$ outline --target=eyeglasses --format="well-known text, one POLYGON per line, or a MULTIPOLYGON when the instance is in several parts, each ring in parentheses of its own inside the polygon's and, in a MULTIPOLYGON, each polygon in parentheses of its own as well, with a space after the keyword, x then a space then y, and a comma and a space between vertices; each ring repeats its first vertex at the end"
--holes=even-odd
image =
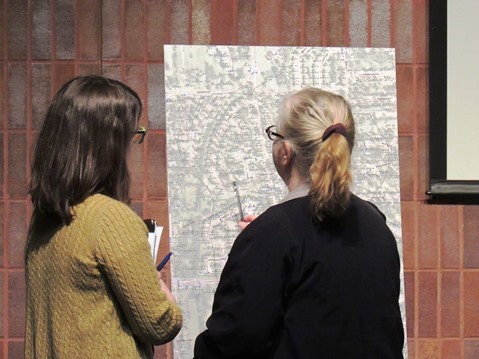
POLYGON ((285 139, 285 137, 271 130, 276 127, 275 125, 271 125, 265 129, 265 131, 267 134, 269 139, 273 141, 277 140, 278 138, 281 139, 285 139))
POLYGON ((133 133, 135 133, 133 140, 133 143, 137 144, 141 144, 143 141, 147 132, 146 128, 142 126, 139 126, 138 130, 137 130, 133 133))

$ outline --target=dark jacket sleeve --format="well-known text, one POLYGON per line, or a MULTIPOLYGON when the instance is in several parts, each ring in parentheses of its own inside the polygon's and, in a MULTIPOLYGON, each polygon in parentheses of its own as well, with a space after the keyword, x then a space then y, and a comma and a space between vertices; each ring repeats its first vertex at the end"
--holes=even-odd
POLYGON ((215 296, 212 313, 206 324, 207 329, 197 337, 195 344, 195 358, 199 359, 206 358, 264 358, 266 353, 271 351, 281 327, 283 311, 283 298, 287 268, 291 265, 294 245, 293 237, 287 227, 285 220, 281 221, 281 216, 275 215, 268 211, 248 226, 236 239, 222 274, 215 296))

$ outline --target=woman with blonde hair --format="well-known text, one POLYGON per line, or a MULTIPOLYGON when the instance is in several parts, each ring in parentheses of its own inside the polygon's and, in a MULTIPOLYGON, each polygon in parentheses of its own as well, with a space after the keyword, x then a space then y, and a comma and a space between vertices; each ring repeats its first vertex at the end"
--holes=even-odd
POLYGON ((384 215, 372 204, 359 198, 351 192, 350 160, 355 138, 354 122, 349 103, 339 95, 316 88, 306 88, 285 98, 281 106, 277 127, 271 126, 266 129, 269 138, 273 141, 272 152, 276 170, 288 187, 289 193, 280 204, 272 207, 258 217, 247 216, 242 224, 243 230, 235 241, 224 269, 215 296, 212 314, 206 324, 208 329, 199 335, 195 344, 195 358, 287 358, 291 359, 312 358, 402 358, 404 335, 399 305, 400 279, 400 261, 396 241, 386 222, 384 215))

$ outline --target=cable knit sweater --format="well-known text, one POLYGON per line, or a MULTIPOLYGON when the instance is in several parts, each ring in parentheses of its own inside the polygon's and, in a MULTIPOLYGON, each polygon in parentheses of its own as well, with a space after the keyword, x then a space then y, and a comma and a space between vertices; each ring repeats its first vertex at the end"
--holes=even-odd
POLYGON ((74 208, 74 221, 68 226, 62 226, 43 215, 34 214, 30 226, 26 249, 26 274, 27 296, 25 358, 153 358, 153 346, 172 340, 180 330, 183 316, 177 305, 169 301, 160 286, 147 241, 147 229, 143 222, 127 205, 102 195, 93 195, 74 208))

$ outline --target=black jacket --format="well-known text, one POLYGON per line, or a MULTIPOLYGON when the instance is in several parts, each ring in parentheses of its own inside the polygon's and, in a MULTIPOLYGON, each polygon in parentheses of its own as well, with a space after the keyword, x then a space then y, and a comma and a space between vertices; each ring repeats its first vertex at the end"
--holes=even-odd
POLYGON ((195 344, 195 359, 231 358, 262 359, 375 358, 379 359, 402 358, 404 335, 398 299, 400 291, 400 262, 396 241, 386 223, 384 215, 370 203, 353 195, 351 204, 343 216, 327 223, 319 224, 312 219, 309 197, 302 197, 271 207, 240 233, 231 250, 215 295, 212 314, 207 322, 207 329, 197 337, 195 344))

